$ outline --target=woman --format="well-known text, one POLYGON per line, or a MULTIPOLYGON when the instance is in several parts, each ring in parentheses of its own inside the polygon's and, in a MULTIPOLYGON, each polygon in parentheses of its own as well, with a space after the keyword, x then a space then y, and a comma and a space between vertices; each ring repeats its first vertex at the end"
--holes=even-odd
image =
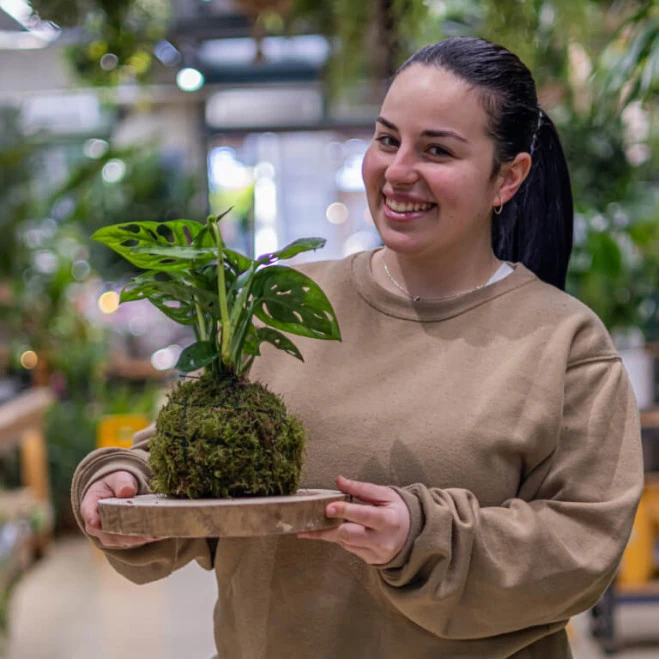
POLYGON ((304 365, 272 351, 256 363, 252 376, 267 383, 305 423, 310 435, 303 486, 326 488, 336 484, 365 502, 332 504, 326 514, 346 520, 335 530, 294 536, 208 541, 110 536, 99 531, 97 500, 146 492, 149 472, 145 462, 148 434, 138 435, 134 450, 107 449, 93 453, 79 467, 72 490, 79 521, 120 573, 139 583, 160 578, 193 559, 216 572, 219 588, 215 638, 220 658, 365 657, 562 659, 571 655, 564 627, 569 617, 593 605, 612 579, 629 534, 643 481, 637 411, 625 373, 605 329, 593 313, 562 291, 571 244, 572 204, 566 165, 553 123, 538 107, 534 84, 528 69, 507 50, 476 38, 455 38, 424 48, 401 67, 388 90, 363 167, 369 206, 385 248, 339 261, 310 264, 304 268, 328 293, 342 326, 342 344, 303 340, 304 365))

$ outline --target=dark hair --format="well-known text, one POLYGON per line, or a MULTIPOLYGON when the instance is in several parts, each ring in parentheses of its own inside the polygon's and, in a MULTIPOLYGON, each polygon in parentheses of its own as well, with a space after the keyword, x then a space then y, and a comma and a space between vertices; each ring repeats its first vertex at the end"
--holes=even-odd
POLYGON ((394 77, 413 64, 443 68, 478 89, 489 121, 488 130, 495 143, 494 176, 502 164, 514 159, 519 152, 529 152, 532 157, 532 166, 528 176, 516 194, 504 207, 500 215, 493 215, 492 230, 492 245, 497 258, 522 263, 544 281, 564 289, 573 236, 573 202, 567 165, 556 128, 546 113, 539 108, 535 84, 529 70, 518 57, 503 47, 482 39, 467 37, 455 37, 427 46, 416 53, 399 68, 394 77))

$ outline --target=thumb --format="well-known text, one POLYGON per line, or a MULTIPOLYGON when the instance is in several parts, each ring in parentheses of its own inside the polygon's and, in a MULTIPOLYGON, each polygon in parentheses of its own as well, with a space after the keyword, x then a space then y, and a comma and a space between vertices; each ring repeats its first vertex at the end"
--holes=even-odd
POLYGON ((111 474, 105 479, 108 486, 112 491, 115 497, 122 498, 129 498, 135 496, 138 490, 138 484, 136 479, 131 473, 124 471, 120 471, 111 474))
POLYGON ((348 479, 342 476, 338 476, 336 480, 337 485, 340 490, 345 493, 356 497, 362 501, 376 505, 383 505, 395 501, 397 496, 394 490, 388 487, 365 482, 348 479))

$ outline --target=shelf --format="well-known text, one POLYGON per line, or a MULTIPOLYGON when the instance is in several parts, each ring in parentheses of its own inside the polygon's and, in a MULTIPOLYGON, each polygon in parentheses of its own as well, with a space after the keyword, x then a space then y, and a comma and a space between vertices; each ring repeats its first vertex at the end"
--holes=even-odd
POLYGON ((167 370, 163 371, 155 369, 152 364, 150 359, 137 359, 129 358, 120 353, 114 353, 110 357, 104 369, 107 376, 123 378, 129 380, 164 380, 172 376, 173 370, 167 370))
POLYGON ((626 603, 647 603, 659 601, 659 579, 654 579, 642 585, 624 586, 620 584, 616 584, 614 588, 614 596, 616 601, 626 603))

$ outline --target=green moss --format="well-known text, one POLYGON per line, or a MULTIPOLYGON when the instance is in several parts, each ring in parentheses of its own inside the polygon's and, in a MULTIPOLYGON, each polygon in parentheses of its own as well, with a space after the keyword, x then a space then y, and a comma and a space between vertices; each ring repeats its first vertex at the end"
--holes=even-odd
POLYGON ((280 397, 267 390, 263 385, 232 377, 219 381, 208 374, 197 380, 186 380, 171 391, 167 404, 161 409, 156 422, 157 432, 151 441, 149 463, 153 473, 151 486, 154 492, 180 498, 218 498, 293 494, 298 487, 303 457, 304 431, 299 419, 288 413, 280 397))

